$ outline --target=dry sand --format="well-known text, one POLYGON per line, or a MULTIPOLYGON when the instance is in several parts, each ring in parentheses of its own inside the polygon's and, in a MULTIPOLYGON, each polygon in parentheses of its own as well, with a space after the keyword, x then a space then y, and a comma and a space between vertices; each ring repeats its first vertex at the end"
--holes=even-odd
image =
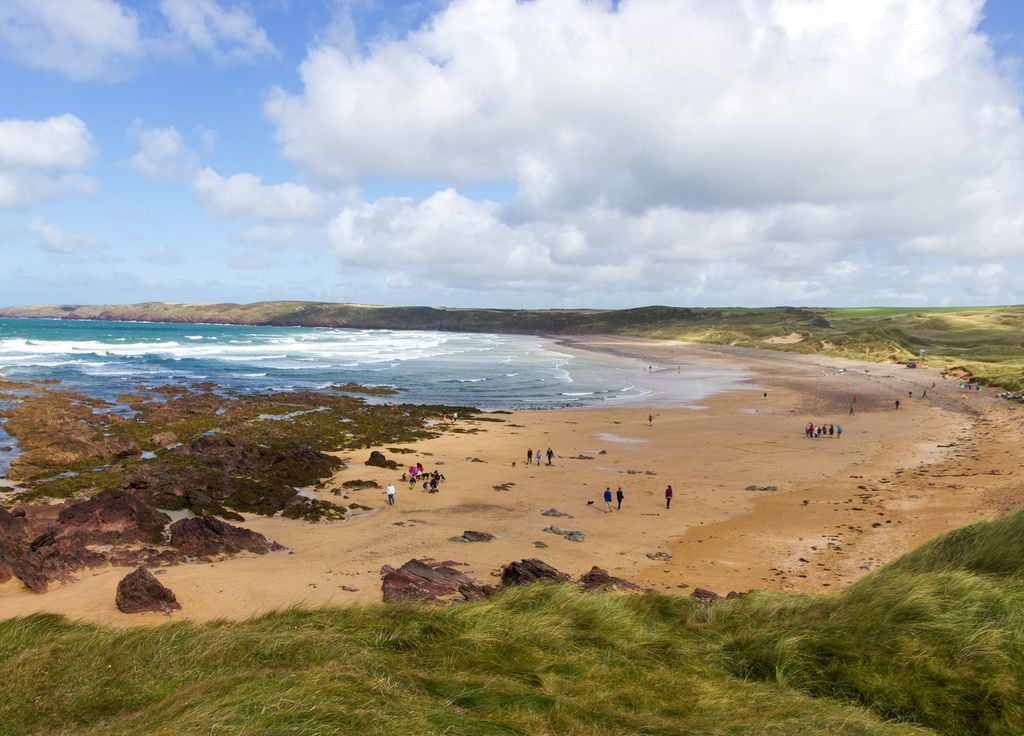
POLYGON ((329 490, 354 479, 377 481, 382 488, 349 492, 349 501, 373 507, 344 522, 313 524, 277 518, 250 517, 245 524, 288 547, 284 552, 164 568, 156 572, 184 606, 170 617, 157 614, 121 615, 114 606, 115 585, 128 570, 114 567, 82 572, 79 580, 36 596, 14 580, 0 587, 0 618, 52 611, 79 620, 119 626, 160 623, 170 619, 237 620, 279 608, 380 601, 380 566, 398 566, 412 557, 459 561, 467 572, 485 583, 508 561, 535 556, 575 576, 594 566, 658 590, 681 593, 699 585, 722 593, 753 588, 813 592, 837 590, 942 531, 1020 506, 1024 407, 997 400, 989 389, 967 395, 935 371, 764 351, 611 338, 581 338, 564 342, 567 350, 597 350, 618 355, 640 374, 651 363, 649 378, 671 382, 677 365, 743 366, 751 376, 749 388, 721 393, 700 401, 700 406, 641 405, 489 415, 498 421, 458 421, 441 437, 404 446, 408 454, 377 447, 404 466, 418 461, 447 475, 439 494, 429 494, 399 482, 396 506, 386 506, 383 487, 401 474, 363 465, 371 449, 341 455, 348 463, 319 495, 334 500, 329 490), (843 425, 842 439, 807 440, 802 431, 808 421, 843 425), (554 465, 525 465, 529 447, 555 450, 554 465), (601 497, 606 486, 625 493, 623 508, 606 514, 601 497), (485 543, 448 542, 466 529, 494 533, 496 540, 485 543), (550 524, 585 533, 578 543, 542 530, 550 524), (675 492, 671 510, 665 509, 664 488, 671 483, 675 492), (539 513, 554 506, 572 517, 548 518, 539 513), (777 491, 746 490, 748 486, 776 486, 777 491), (855 393, 855 415, 848 414, 855 393))

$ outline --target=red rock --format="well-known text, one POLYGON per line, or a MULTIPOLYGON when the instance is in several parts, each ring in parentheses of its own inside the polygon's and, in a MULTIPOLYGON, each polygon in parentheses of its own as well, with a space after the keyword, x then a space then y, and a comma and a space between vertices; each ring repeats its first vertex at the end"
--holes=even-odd
POLYGON ((583 589, 588 591, 595 590, 607 590, 611 589, 632 590, 641 590, 640 586, 626 580, 612 576, 604 570, 596 566, 580 577, 579 582, 583 589))
POLYGON ((58 516, 59 529, 57 533, 61 538, 76 534, 84 536, 91 544, 109 544, 134 542, 157 543, 163 540, 165 526, 171 521, 169 517, 128 491, 117 489, 110 489, 82 501, 72 503, 61 510, 58 516))
POLYGON ((205 557, 246 551, 262 554, 284 548, 280 545, 260 534, 244 528, 231 525, 214 518, 191 518, 177 521, 170 525, 170 545, 186 556, 205 557))
POLYGON ((538 559, 525 559, 518 562, 512 562, 502 568, 501 577, 501 582, 503 586, 519 585, 543 580, 558 581, 567 581, 571 580, 570 576, 558 570, 538 559))
POLYGON ((692 598, 701 604, 708 605, 722 600, 721 596, 712 591, 698 587, 694 589, 690 596, 692 598))
POLYGON ((467 575, 453 568, 442 565, 432 565, 426 561, 414 559, 402 565, 399 569, 385 573, 382 581, 383 601, 388 602, 407 600, 429 600, 437 602, 448 602, 484 598, 488 591, 467 575))
POLYGON ((118 609, 125 613, 135 613, 149 611, 168 613, 181 608, 172 591, 167 588, 148 571, 144 567, 139 567, 120 581, 117 586, 116 603, 118 609))

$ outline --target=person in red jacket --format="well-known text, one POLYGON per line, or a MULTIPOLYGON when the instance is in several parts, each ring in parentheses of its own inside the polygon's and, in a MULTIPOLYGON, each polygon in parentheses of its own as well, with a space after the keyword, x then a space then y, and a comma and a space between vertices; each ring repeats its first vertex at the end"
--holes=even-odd
POLYGON ((665 491, 666 509, 669 509, 673 495, 673 491, 671 485, 668 485, 665 491))

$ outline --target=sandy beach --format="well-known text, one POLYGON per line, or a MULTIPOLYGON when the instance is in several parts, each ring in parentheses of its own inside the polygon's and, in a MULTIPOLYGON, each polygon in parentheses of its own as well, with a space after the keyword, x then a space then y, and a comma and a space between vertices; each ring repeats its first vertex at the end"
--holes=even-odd
POLYGON ((158 569, 161 581, 175 592, 183 610, 170 617, 157 614, 121 615, 113 605, 117 582, 129 571, 118 567, 83 571, 78 580, 37 596, 13 580, 0 586, 0 618, 47 612, 113 626, 156 624, 170 619, 237 620, 279 608, 379 602, 381 565, 398 566, 411 558, 450 560, 466 565, 461 569, 485 583, 508 561, 536 557, 574 575, 593 566, 666 593, 705 587, 721 593, 756 588, 814 593, 843 588, 877 567, 941 532, 1024 504, 1021 484, 1024 408, 995 398, 995 391, 965 392, 935 371, 764 351, 615 338, 574 338, 563 343, 566 349, 612 353, 646 381, 671 383, 679 366, 741 367, 748 377, 742 389, 734 387, 691 404, 666 399, 672 392, 653 392, 651 400, 627 406, 489 414, 480 420, 455 421, 441 437, 413 444, 368 449, 340 454, 347 466, 316 494, 336 500, 330 489, 352 480, 376 481, 381 489, 347 491, 348 501, 371 507, 343 522, 312 524, 287 519, 248 517, 244 525, 281 543, 288 549, 260 557, 255 555, 158 569), (401 472, 365 466, 371 449, 377 449, 404 466, 419 462, 447 477, 436 495, 397 482, 401 472), (842 425, 842 438, 806 439, 803 427, 809 422, 842 425), (497 537, 491 542, 461 543, 448 540, 466 530, 489 532, 497 537), (552 465, 526 465, 526 450, 553 448, 552 465), (605 511, 601 493, 623 489, 622 510, 605 511), (585 534, 578 543, 543 529, 551 525, 585 534), (396 481, 394 506, 387 505, 382 488, 396 481), (672 484, 675 498, 665 509, 665 486, 672 484), (540 513, 553 507, 569 516, 549 517, 540 513))

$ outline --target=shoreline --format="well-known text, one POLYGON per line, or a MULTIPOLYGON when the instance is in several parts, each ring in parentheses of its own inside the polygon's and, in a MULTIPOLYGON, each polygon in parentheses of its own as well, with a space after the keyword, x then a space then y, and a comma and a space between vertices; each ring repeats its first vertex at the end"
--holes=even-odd
POLYGON ((319 606, 380 601, 380 566, 422 557, 466 563, 462 569, 483 583, 506 562, 535 556, 575 576, 597 565, 616 575, 662 591, 686 593, 699 585, 721 593, 752 588, 809 592, 837 590, 938 533, 1024 502, 1012 483, 1021 470, 1017 449, 1024 437, 1021 411, 985 390, 963 401, 954 381, 945 381, 934 371, 786 353, 736 354, 718 347, 674 342, 591 336, 566 340, 568 349, 616 352, 626 359, 657 358, 667 380, 681 359, 709 368, 727 364, 747 371, 750 387, 729 389, 701 400, 702 409, 657 404, 517 411, 499 421, 463 421, 439 438, 396 446, 413 452, 396 455, 384 447, 339 453, 348 462, 317 495, 331 499, 330 489, 354 479, 378 481, 381 490, 349 491, 350 500, 374 508, 347 521, 319 524, 250 516, 244 524, 290 548, 285 552, 161 568, 157 572, 184 605, 171 617, 155 614, 124 616, 114 608, 114 589, 127 568, 82 570, 78 580, 41 595, 18 589, 16 580, 0 586, 0 616, 7 618, 45 611, 111 626, 151 625, 170 620, 235 620, 294 605, 319 606), (448 476, 438 495, 400 487, 396 507, 385 506, 382 488, 401 473, 361 465, 372 449, 380 449, 403 465, 418 460, 448 476), (843 439, 807 440, 801 431, 808 421, 844 424, 843 439), (622 511, 602 513, 601 490, 622 486, 626 496, 622 511), (556 451, 554 466, 524 466, 526 446, 556 451), (455 543, 448 540, 466 530, 491 532, 497 537, 489 543, 455 543), (579 544, 542 530, 550 523, 585 534, 579 544), (905 398, 902 410, 891 409, 894 399, 932 384, 928 399, 905 398), (671 510, 664 510, 663 488, 671 482, 675 492, 671 510), (572 517, 550 518, 539 513, 553 506, 572 517), (857 414, 848 416, 851 393, 858 393, 857 414), (747 491, 751 485, 777 491, 747 491))

